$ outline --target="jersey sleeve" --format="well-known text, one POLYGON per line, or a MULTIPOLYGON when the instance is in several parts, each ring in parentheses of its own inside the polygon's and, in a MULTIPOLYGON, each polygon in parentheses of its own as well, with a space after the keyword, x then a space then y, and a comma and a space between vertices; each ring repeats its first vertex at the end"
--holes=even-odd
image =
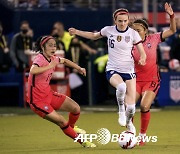
POLYGON ((134 34, 133 32, 134 37, 133 35, 134 41, 133 39, 133 44, 136 45, 142 42, 142 40, 139 34, 139 33, 134 30, 133 29, 134 34))
POLYGON ((163 37, 162 39, 162 33, 164 32, 159 32, 151 35, 153 35, 153 41, 158 42, 156 43, 160 43, 164 41, 163 37))
POLYGON ((33 63, 33 65, 35 65, 39 67, 42 67, 43 65, 43 61, 41 57, 37 55, 34 60, 33 63))
POLYGON ((108 26, 105 27, 100 30, 100 35, 104 37, 107 36, 107 32, 108 26))

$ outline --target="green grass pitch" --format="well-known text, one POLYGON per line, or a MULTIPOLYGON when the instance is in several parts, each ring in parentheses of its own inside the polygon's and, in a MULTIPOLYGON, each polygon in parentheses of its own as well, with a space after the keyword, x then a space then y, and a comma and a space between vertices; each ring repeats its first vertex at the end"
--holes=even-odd
MULTIPOLYGON (((180 123, 179 119, 180 115, 180 110, 178 109, 174 110, 170 109, 168 110, 164 110, 157 112, 152 112, 151 119, 147 135, 150 136, 158 136, 158 140, 156 143, 148 142, 145 146, 141 147, 137 146, 133 149, 125 150, 120 148, 117 143, 109 143, 105 145, 101 145, 96 142, 98 147, 91 149, 82 148, 79 143, 74 143, 71 138, 66 137, 60 129, 55 125, 47 121, 42 119, 34 114, 25 114, 10 116, 0 116, 0 153, 4 154, 7 153, 19 154, 23 153, 46 154, 107 154, 148 154, 176 154, 180 153, 180 123)), ((89 133, 96 133, 98 129, 102 128, 106 128, 112 133, 120 133, 126 129, 119 126, 117 120, 118 116, 116 112, 88 112, 86 113, 82 113, 79 120, 77 124, 78 126, 83 128, 89 133)), ((140 121, 140 114, 138 111, 135 116, 134 122, 137 129, 137 134, 139 131, 140 121)), ((62 114, 67 118, 67 113, 62 114)))

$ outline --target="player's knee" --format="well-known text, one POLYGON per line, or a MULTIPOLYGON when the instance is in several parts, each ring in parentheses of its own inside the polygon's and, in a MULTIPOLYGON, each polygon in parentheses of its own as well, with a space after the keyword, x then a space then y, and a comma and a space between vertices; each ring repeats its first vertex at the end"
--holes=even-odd
POLYGON ((126 85, 123 81, 123 83, 120 83, 116 88, 116 92, 118 96, 121 96, 125 94, 126 92, 126 85))
POLYGON ((77 104, 73 107, 72 112, 73 113, 75 114, 80 113, 80 106, 77 104))
POLYGON ((150 107, 146 105, 140 105, 141 112, 146 112, 150 110, 150 107))

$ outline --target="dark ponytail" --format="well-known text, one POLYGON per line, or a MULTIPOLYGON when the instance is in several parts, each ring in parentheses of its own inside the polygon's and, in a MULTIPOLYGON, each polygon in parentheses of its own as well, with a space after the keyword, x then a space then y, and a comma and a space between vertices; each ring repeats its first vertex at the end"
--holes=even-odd
POLYGON ((42 52, 41 45, 40 47, 40 42, 43 36, 42 36, 38 38, 35 44, 35 52, 42 52))

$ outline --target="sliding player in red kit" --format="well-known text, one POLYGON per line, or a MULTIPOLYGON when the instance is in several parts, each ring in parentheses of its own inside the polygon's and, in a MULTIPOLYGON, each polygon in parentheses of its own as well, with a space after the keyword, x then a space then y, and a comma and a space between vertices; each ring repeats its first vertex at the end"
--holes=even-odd
POLYGON ((146 135, 146 133, 150 119, 150 110, 151 104, 155 98, 157 93, 160 86, 160 80, 158 67, 157 62, 157 47, 159 43, 176 32, 176 25, 173 11, 171 7, 172 6, 167 3, 165 3, 165 9, 166 13, 170 16, 170 27, 169 29, 162 32, 148 35, 148 25, 146 21, 142 19, 138 19, 134 21, 132 27, 138 32, 141 37, 143 41, 143 46, 147 56, 146 65, 144 66, 138 65, 139 54, 136 48, 137 47, 134 47, 133 54, 135 62, 135 68, 137 76, 136 83, 136 102, 141 98, 140 104, 141 114, 141 126, 139 135, 141 136, 141 141, 138 145, 144 145, 145 143, 143 139, 146 135))
MULTIPOLYGON (((51 79, 53 73, 57 64, 61 63, 66 65, 75 69, 82 75, 86 76, 86 69, 82 68, 68 59, 56 57, 54 56, 56 49, 56 43, 55 39, 51 36, 44 36, 39 39, 36 43, 36 49, 38 53, 34 60, 30 70, 30 74, 28 80, 28 98, 27 102, 29 103, 31 109, 37 114, 41 117, 59 126, 64 133, 66 135, 74 139, 79 135, 77 134, 82 134, 86 133, 84 130, 74 126, 80 115, 80 106, 73 100, 67 96, 56 92, 52 91, 49 83, 51 79), (55 111, 60 109, 69 112, 69 119, 68 121, 61 115, 55 111)), ((84 147, 96 147, 96 145, 90 142, 83 142, 77 141, 84 147)))

